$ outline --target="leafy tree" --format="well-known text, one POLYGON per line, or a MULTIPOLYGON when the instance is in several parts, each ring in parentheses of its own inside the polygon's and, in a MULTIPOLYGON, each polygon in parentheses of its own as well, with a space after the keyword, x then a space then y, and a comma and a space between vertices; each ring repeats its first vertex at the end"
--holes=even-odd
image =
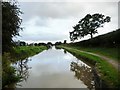
POLYGON ((12 2, 2 2, 2 87, 4 88, 8 86, 10 84, 15 83, 19 81, 20 81, 21 76, 20 78, 19 75, 16 75, 16 69, 12 66, 11 65, 11 60, 12 62, 14 58, 12 58, 11 54, 12 56, 14 52, 11 52, 14 50, 13 47, 15 45, 13 40, 12 39, 14 36, 19 35, 19 30, 23 29, 20 27, 22 20, 20 17, 20 16, 22 13, 18 7, 17 2, 14 1, 16 0, 11 1, 13 0, 10 1, 12 2))
POLYGON ((40 45, 46 46, 46 44, 44 43, 38 43, 38 46, 42 46, 40 45))
POLYGON ((22 41, 20 42, 20 46, 26 46, 26 42, 22 41))
POLYGON ((36 43, 34 43, 34 46, 38 46, 38 44, 36 43))
POLYGON ((67 42, 67 40, 64 40, 64 44, 68 43, 67 42))
POLYGON ((2 2, 2 50, 3 54, 5 52, 10 52, 12 50, 14 43, 14 41, 12 39, 14 36, 19 35, 19 30, 23 29, 20 27, 22 20, 20 17, 20 16, 22 13, 20 10, 20 8, 18 8, 17 2, 13 1, 10 2, 2 2))
POLYGON ((60 40, 59 42, 55 42, 55 45, 61 45, 62 43, 60 40))
POLYGON ((91 38, 93 38, 93 34, 98 33, 97 30, 97 28, 102 27, 104 26, 102 25, 106 22, 110 22, 110 17, 108 16, 104 17, 106 16, 98 13, 92 15, 88 14, 82 19, 78 22, 79 23, 72 28, 75 29, 71 32, 70 33, 70 39, 73 41, 79 38, 77 37, 80 37, 81 38, 89 34, 91 35, 91 38))
POLYGON ((47 45, 52 45, 50 46, 54 45, 50 42, 48 42, 47 45))

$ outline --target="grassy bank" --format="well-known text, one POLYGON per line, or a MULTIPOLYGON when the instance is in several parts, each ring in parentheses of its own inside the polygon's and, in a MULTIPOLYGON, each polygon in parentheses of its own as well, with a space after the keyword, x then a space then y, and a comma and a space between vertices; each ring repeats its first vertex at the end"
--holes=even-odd
POLYGON ((44 46, 18 46, 20 47, 15 47, 14 50, 14 52, 10 53, 4 53, 2 56, 2 87, 4 88, 5 87, 9 87, 12 83, 16 83, 21 81, 22 77, 20 75, 16 74, 16 70, 12 65, 11 67, 11 63, 14 63, 19 60, 23 60, 29 57, 41 52, 46 49, 48 48, 44 46))
POLYGON ((120 62, 119 51, 120 51, 119 48, 112 47, 114 48, 106 47, 85 47, 74 45, 76 44, 72 45, 67 44, 63 46, 66 46, 76 49, 85 51, 99 54, 99 55, 103 55, 107 57, 115 60, 120 62))
POLYGON ((74 48, 62 46, 58 46, 62 48, 63 48, 74 55, 78 58, 83 59, 81 60, 86 61, 92 64, 93 66, 96 62, 96 68, 99 74, 101 79, 105 81, 109 86, 110 87, 114 87, 112 88, 119 87, 120 84, 118 79, 119 77, 118 78, 119 74, 118 71, 110 64, 108 63, 104 60, 96 56, 92 55, 82 52, 81 52, 78 50, 74 48))
POLYGON ((120 54, 119 56, 120 52, 120 38, 119 40, 120 36, 120 29, 117 29, 117 30, 101 35, 95 37, 91 39, 92 38, 85 40, 84 40, 77 42, 67 44, 67 46, 77 49, 78 49, 90 52, 96 53, 107 56, 108 57, 112 59, 117 60, 120 62, 120 54))
POLYGON ((22 60, 26 58, 34 55, 43 51, 44 50, 48 49, 47 48, 46 46, 18 46, 20 47, 16 47, 14 48, 15 52, 13 55, 15 61, 18 60, 22 60))

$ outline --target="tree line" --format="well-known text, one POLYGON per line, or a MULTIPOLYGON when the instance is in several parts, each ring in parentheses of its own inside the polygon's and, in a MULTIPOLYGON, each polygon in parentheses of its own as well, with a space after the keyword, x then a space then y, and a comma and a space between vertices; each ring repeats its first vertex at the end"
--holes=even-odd
POLYGON ((51 42, 43 43, 45 42, 37 43, 29 43, 29 44, 24 41, 21 41, 19 40, 15 42, 15 45, 18 46, 44 46, 51 45, 51 46, 55 45, 66 44, 67 42, 67 40, 64 40, 64 42, 58 41, 60 42, 55 42, 55 44, 54 44, 51 42))

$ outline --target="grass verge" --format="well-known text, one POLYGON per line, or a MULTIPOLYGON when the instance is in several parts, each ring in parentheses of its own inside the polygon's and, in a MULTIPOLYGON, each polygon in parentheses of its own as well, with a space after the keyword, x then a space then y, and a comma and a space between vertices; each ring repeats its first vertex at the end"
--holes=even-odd
POLYGON ((15 52, 12 56, 13 56, 14 60, 14 61, 21 60, 22 60, 29 57, 41 52, 44 50, 48 49, 47 48, 46 46, 18 46, 20 47, 16 47, 14 48, 15 52))
POLYGON ((70 47, 76 49, 85 51, 95 53, 106 56, 109 58, 113 59, 120 62, 119 60, 120 60, 119 56, 119 52, 120 52, 119 48, 115 47, 117 48, 114 47, 114 48, 107 47, 109 48, 105 47, 84 47, 73 45, 65 45, 63 46, 70 47))
POLYGON ((118 88, 120 85, 120 81, 119 83, 120 77, 119 78, 120 74, 111 64, 110 64, 104 60, 96 56, 82 52, 81 52, 78 50, 77 49, 63 46, 57 46, 64 49, 76 56, 76 57, 81 59, 81 58, 86 61, 93 65, 95 65, 96 62, 96 67, 101 79, 104 80, 107 85, 112 88, 118 88))

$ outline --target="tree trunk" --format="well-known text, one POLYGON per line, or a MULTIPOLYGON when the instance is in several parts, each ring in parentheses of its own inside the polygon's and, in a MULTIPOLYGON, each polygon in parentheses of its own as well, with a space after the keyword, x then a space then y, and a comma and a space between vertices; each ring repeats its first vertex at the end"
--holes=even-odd
POLYGON ((91 38, 92 39, 93 38, 93 34, 91 33, 90 32, 91 38))

